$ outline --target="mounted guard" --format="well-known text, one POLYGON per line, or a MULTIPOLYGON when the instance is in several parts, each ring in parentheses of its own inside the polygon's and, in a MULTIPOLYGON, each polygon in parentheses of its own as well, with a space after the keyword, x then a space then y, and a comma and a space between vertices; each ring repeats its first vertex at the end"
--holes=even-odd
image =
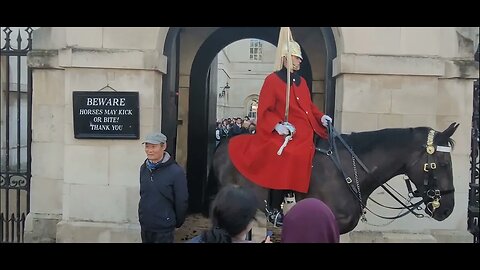
POLYGON ((309 188, 313 156, 315 152, 314 133, 322 138, 327 139, 326 125, 331 118, 320 111, 312 102, 310 92, 305 79, 298 74, 298 70, 303 59, 300 45, 294 41, 289 27, 281 27, 275 62, 275 71, 267 76, 260 92, 257 116, 257 129, 255 135, 239 135, 230 140, 228 148, 229 154, 234 165, 243 176, 260 186, 271 189, 270 203, 266 210, 269 221, 279 226, 282 224, 283 214, 280 207, 286 191, 294 191, 307 194, 309 188))

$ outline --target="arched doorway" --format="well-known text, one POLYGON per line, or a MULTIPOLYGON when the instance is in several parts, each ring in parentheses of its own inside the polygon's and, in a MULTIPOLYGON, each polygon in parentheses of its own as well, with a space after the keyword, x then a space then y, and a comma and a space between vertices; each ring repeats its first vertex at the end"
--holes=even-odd
MULTIPOLYGON (((220 50, 231 43, 242 39, 251 38, 260 39, 274 44, 278 42, 279 27, 222 27, 211 33, 204 41, 195 55, 191 68, 190 78, 188 119, 188 131, 187 174, 190 197, 189 204, 191 212, 201 211, 207 179, 215 146, 216 98, 217 92, 209 84, 209 69, 212 62, 220 50)), ((179 37, 180 28, 171 28, 165 41, 164 54, 168 57, 167 74, 163 82, 162 103, 162 129, 172 133, 172 138, 176 136, 178 101, 177 97, 178 81, 179 37)), ((325 111, 333 117, 335 98, 335 82, 332 76, 332 62, 336 55, 336 48, 332 28, 325 28, 311 27, 302 30, 319 32, 323 36, 325 52, 325 111)), ((307 53, 303 52, 304 58, 301 71, 309 86, 312 90, 312 66, 307 53)), ((176 149, 172 145, 168 150, 174 153, 176 149)), ((291 29, 295 38, 295 28, 291 29)), ((301 45, 301 40, 297 40, 301 45)))

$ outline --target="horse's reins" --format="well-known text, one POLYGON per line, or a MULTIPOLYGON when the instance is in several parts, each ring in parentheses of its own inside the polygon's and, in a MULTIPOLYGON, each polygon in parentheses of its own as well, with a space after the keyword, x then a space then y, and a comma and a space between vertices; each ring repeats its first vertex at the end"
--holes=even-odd
MULTIPOLYGON (((357 173, 356 174, 355 159, 367 174, 372 177, 376 178, 370 171, 367 167, 361 160, 354 152, 341 136, 334 128, 329 120, 327 126, 329 138, 330 149, 326 150, 316 147, 316 150, 329 156, 337 168, 342 174, 349 188, 359 202, 361 206, 361 214, 364 219, 364 209, 366 209, 376 216, 381 218, 388 219, 396 219, 402 217, 406 215, 410 212, 419 218, 424 217, 424 215, 416 212, 412 209, 416 208, 423 203, 423 200, 418 202, 414 204, 406 205, 399 199, 389 190, 382 183, 381 187, 393 198, 403 206, 403 207, 399 209, 407 209, 409 212, 406 212, 393 217, 388 217, 377 214, 367 207, 363 202, 361 196, 357 173), (356 186, 354 185, 352 180, 346 173, 341 165, 340 159, 338 153, 336 142, 335 138, 338 138, 345 148, 352 156, 356 181, 356 186)), ((387 208, 392 208, 383 205, 377 202, 371 198, 370 199, 376 203, 387 208)))

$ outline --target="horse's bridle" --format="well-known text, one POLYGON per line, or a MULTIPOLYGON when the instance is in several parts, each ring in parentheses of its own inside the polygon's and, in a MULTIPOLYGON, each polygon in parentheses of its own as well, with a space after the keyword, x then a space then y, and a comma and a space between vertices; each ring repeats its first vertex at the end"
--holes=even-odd
MULTIPOLYGON (((456 190, 455 189, 443 190, 439 190, 437 186, 437 178, 435 174, 437 166, 436 157, 434 154, 436 152, 451 152, 451 146, 437 146, 434 144, 435 130, 430 130, 427 138, 427 142, 424 146, 427 154, 426 161, 423 165, 424 176, 423 187, 423 193, 421 193, 417 190, 413 191, 410 183, 410 179, 405 179, 408 191, 411 196, 416 197, 422 197, 423 201, 427 205, 427 209, 431 212, 428 214, 432 217, 435 210, 440 207, 441 196, 452 193, 456 190), (429 208, 430 205, 431 211, 429 208)), ((414 164, 418 162, 418 160, 413 163, 414 164)))
MULTIPOLYGON (((423 203, 425 203, 430 211, 429 215, 432 217, 434 212, 440 205, 441 196, 454 192, 454 189, 442 191, 436 188, 437 184, 437 179, 435 175, 435 171, 437 167, 435 155, 434 157, 435 150, 439 152, 451 152, 451 146, 435 146, 433 143, 435 134, 435 130, 430 130, 427 139, 427 144, 424 145, 427 155, 427 162, 423 164, 423 171, 425 172, 424 185, 424 190, 422 194, 417 190, 413 191, 410 183, 411 179, 406 178, 407 188, 411 197, 422 197, 422 200, 407 206, 382 184, 381 187, 398 202, 404 207, 393 209, 406 209, 409 211, 394 217, 387 217, 379 215, 367 208, 363 202, 359 191, 359 187, 354 186, 351 178, 347 176, 341 165, 336 144, 335 138, 339 138, 339 139, 352 156, 360 165, 368 175, 374 177, 369 170, 335 129, 329 121, 327 128, 328 129, 330 149, 326 150, 316 147, 315 149, 320 152, 325 154, 330 157, 336 166, 342 173, 347 184, 357 200, 359 201, 362 210, 361 213, 364 218, 365 210, 363 209, 367 209, 373 214, 384 219, 394 219, 402 217, 410 212, 417 217, 423 217, 423 214, 417 213, 413 210, 423 203), (431 206, 432 210, 431 211, 428 207, 431 206)), ((393 208, 382 205, 371 198, 371 200, 380 205, 389 208, 393 208)), ((413 164, 417 163, 420 159, 412 163, 413 164)))

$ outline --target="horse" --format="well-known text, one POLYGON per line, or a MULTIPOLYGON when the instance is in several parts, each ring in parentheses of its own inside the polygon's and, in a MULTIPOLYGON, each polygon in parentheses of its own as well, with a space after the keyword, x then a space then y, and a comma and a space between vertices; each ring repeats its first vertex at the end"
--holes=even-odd
MULTIPOLYGON (((333 136, 335 129, 329 129, 330 137, 329 141, 316 138, 315 146, 316 150, 312 162, 312 170, 308 193, 295 192, 297 201, 311 197, 320 199, 328 205, 334 213, 338 223, 341 234, 348 233, 356 227, 367 206, 367 200, 374 190, 386 183, 395 176, 405 174, 414 185, 416 189, 413 193, 423 199, 414 206, 425 203, 425 212, 435 220, 440 221, 445 219, 452 213, 454 206, 454 192, 451 153, 454 143, 451 138, 459 124, 453 123, 441 133, 429 127, 403 128, 392 128, 347 134, 337 134, 333 136), (336 143, 343 140, 343 144, 336 143)), ((269 189, 258 185, 242 176, 232 163, 229 157, 228 148, 228 141, 218 145, 213 157, 212 164, 209 174, 206 193, 210 197, 223 186, 233 184, 249 187, 255 192, 258 200, 258 209, 265 212, 265 202, 268 198, 269 189)), ((255 136, 253 135, 237 135, 241 136, 255 136)))

